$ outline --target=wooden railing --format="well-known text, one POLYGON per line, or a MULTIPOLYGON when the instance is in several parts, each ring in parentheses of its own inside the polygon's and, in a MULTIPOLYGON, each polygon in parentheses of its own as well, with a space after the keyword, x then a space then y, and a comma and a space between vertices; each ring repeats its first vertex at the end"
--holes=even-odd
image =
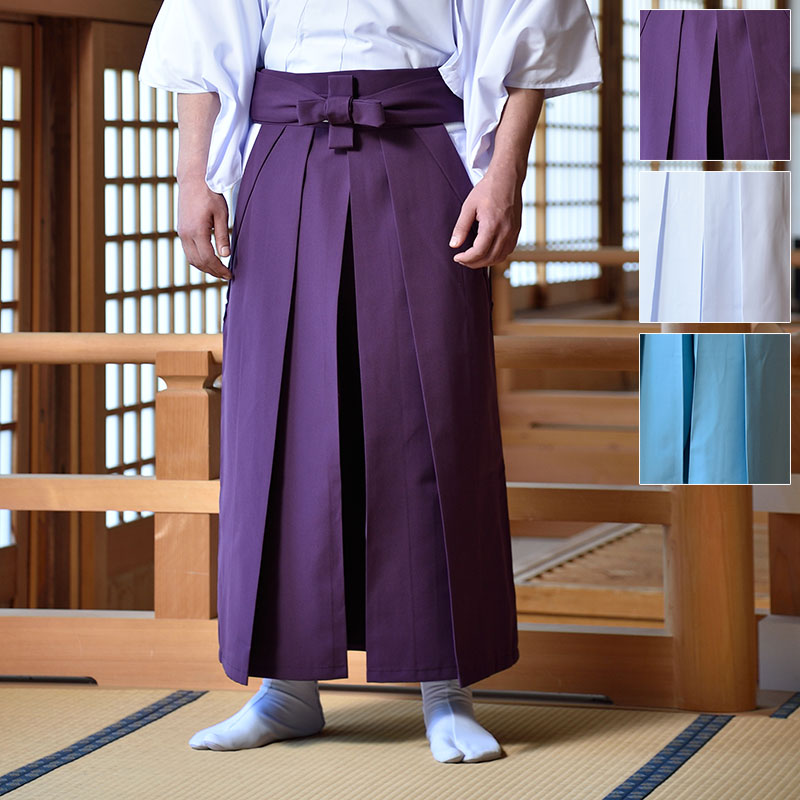
MULTIPOLYGON (((639 250, 628 250, 617 247, 601 247, 588 250, 560 250, 549 248, 519 247, 512 252, 506 261, 526 261, 536 263, 577 262, 598 264, 604 267, 619 267, 625 264, 634 264, 639 262, 639 250)), ((790 261, 792 267, 800 267, 800 249, 792 249, 790 261)))
POLYGON ((627 250, 617 247, 601 247, 588 250, 562 250, 547 248, 525 247, 517 247, 506 260, 509 261, 524 261, 536 263, 559 263, 564 262, 595 263, 603 267, 620 267, 626 264, 634 264, 639 262, 639 250, 627 250))
MULTIPOLYGON (((97 475, 16 475, 0 477, 0 507, 24 510, 154 510, 155 582, 154 612, 107 612, 99 617, 92 610, 30 614, 19 608, 0 615, 0 673, 92 675, 105 685, 198 687, 230 686, 217 661, 215 605, 218 475, 219 391, 211 386, 221 367, 221 335, 19 333, 0 336, 0 363, 155 363, 157 375, 167 383, 156 399, 156 478, 97 475)), ((621 704, 673 707, 720 712, 755 707, 756 661, 753 590, 752 489, 746 486, 647 487, 516 483, 507 485, 511 520, 551 520, 645 522, 665 525, 666 624, 664 630, 520 624, 521 659, 514 667, 479 683, 482 688, 600 693, 621 704)), ((496 362, 499 368, 637 369, 637 338, 572 336, 496 336, 496 362)), ((353 652, 348 683, 364 682, 364 653, 353 652)))

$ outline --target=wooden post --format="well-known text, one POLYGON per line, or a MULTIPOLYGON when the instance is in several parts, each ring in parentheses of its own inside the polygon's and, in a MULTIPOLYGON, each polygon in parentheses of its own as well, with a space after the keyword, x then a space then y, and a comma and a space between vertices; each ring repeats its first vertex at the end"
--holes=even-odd
POLYGON ((752 486, 689 485, 673 487, 671 524, 667 529, 665 553, 665 626, 673 635, 675 704, 679 708, 713 713, 746 711, 755 708, 757 681, 757 645, 754 598, 753 515, 752 486))
POLYGON ((770 614, 800 617, 800 514, 786 513, 768 513, 769 560, 770 614))
MULTIPOLYGON (((206 480, 219 477, 219 428, 220 392, 211 386, 222 368, 207 350, 194 352, 161 352, 156 356, 156 373, 168 386, 156 394, 156 479, 178 479, 206 480)), ((154 553, 154 608, 156 617, 210 619, 216 615, 216 590, 218 516, 214 514, 180 514, 154 513, 155 546, 154 553)))
MULTIPOLYGON (((600 246, 623 246, 623 144, 622 140, 623 118, 622 100, 623 96, 623 55, 622 51, 623 29, 623 0, 604 0, 602 7, 602 22, 600 27, 603 79, 600 95, 600 246)), ((625 302, 623 269, 601 266, 601 300, 618 304, 621 318, 625 302)))

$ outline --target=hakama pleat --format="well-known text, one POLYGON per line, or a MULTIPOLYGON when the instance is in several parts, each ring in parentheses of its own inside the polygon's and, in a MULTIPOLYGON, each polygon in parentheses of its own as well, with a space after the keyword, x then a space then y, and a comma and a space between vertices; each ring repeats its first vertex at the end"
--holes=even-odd
POLYGON ((640 172, 640 322, 787 322, 790 318, 790 173, 771 171, 658 171, 640 172))
POLYGON ((690 334, 660 333, 640 335, 640 482, 650 484, 785 484, 790 482, 790 403, 789 378, 790 334, 726 334, 712 333, 690 334))
POLYGON ((461 101, 449 91, 435 68, 300 74, 261 70, 251 108, 262 126, 245 168, 234 218, 234 254, 223 327, 220 525, 218 588, 220 660, 231 679, 246 684, 248 675, 303 680, 346 677, 348 649, 366 649, 368 681, 412 681, 457 678, 464 686, 512 665, 519 658, 505 479, 497 402, 488 271, 454 263, 447 240, 472 183, 442 123, 459 118, 461 101), (347 126, 339 114, 352 114, 360 99, 384 99, 385 110, 367 109, 363 124, 347 126), (331 119, 301 123, 294 108, 324 101, 331 119), (350 99, 340 91, 350 80, 354 90, 350 99))
POLYGON ((790 86, 789 15, 785 10, 642 10, 640 30, 640 158, 645 160, 688 159, 788 160, 790 148, 790 86))

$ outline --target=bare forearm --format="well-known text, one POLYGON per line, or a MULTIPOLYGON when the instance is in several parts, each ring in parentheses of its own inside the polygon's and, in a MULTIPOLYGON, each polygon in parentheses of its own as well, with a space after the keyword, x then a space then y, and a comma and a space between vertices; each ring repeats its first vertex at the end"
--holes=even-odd
POLYGON ((543 105, 544 93, 542 89, 530 89, 515 87, 507 87, 509 95, 496 130, 493 155, 487 170, 487 176, 495 177, 499 172, 506 180, 510 177, 521 187, 527 172, 528 157, 535 128, 543 105))
POLYGON ((220 101, 217 93, 205 92, 201 93, 182 93, 178 95, 179 152, 176 176, 179 184, 205 179, 210 142, 214 124, 220 108, 220 101))
POLYGON ((211 190, 205 180, 211 138, 220 103, 218 93, 182 93, 178 96, 179 151, 176 173, 179 187, 178 200, 178 234, 188 261, 193 266, 217 277, 230 279, 232 274, 215 253, 211 243, 212 232, 220 256, 227 257, 230 253, 227 203, 223 195, 211 190))
POLYGON ((496 129, 493 154, 485 174, 464 202, 450 242, 451 247, 461 247, 475 218, 479 222, 478 232, 472 247, 454 256, 454 260, 470 268, 484 267, 504 260, 515 248, 521 228, 522 212, 521 189, 527 173, 527 165, 532 139, 544 99, 544 90, 508 87, 508 97, 496 129))

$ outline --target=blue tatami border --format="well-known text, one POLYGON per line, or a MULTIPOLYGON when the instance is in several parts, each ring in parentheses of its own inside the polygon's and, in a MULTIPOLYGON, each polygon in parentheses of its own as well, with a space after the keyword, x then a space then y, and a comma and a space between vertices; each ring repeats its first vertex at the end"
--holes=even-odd
POLYGON ((157 720, 204 695, 207 691, 197 691, 179 690, 76 742, 69 746, 0 776, 0 795, 6 794, 66 764, 76 760, 157 720))

